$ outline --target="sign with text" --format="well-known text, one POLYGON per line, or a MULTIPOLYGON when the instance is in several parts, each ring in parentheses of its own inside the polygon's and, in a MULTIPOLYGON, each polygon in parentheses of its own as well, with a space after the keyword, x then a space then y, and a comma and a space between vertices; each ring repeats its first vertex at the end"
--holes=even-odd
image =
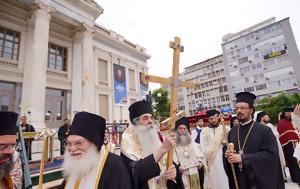
POLYGON ((273 53, 264 56, 264 60, 265 60, 279 56, 286 54, 286 50, 280 50, 282 51, 271 52, 273 53))

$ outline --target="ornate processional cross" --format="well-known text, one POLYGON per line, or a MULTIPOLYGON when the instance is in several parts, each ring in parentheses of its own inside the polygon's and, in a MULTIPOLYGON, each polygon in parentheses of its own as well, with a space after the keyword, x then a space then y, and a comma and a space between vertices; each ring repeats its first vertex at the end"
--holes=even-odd
MULTIPOLYGON (((148 82, 153 82, 163 84, 170 85, 171 89, 170 91, 171 97, 170 102, 171 100, 170 109, 170 119, 169 123, 170 123, 169 131, 176 127, 175 126, 177 107, 177 88, 181 87, 194 88, 195 88, 195 84, 193 83, 183 81, 179 80, 178 75, 179 77, 179 66, 180 52, 184 52, 184 48, 180 43, 180 39, 179 37, 175 37, 174 42, 170 41, 169 46, 170 48, 174 49, 173 56, 173 60, 172 77, 170 78, 165 78, 156 76, 148 75, 142 75, 142 79, 143 79, 148 82)), ((167 163, 167 168, 171 166, 173 163, 173 150, 172 150, 168 152, 167 163)))

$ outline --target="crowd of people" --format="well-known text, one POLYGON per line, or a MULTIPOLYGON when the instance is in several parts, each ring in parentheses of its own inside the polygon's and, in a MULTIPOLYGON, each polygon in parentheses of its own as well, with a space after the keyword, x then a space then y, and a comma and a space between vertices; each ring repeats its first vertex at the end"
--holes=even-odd
MULTIPOLYGON (((289 168, 291 180, 300 186, 300 171, 299 167, 300 153, 299 139, 300 119, 300 105, 284 108, 277 126, 272 125, 268 112, 262 111, 255 115, 254 103, 256 95, 246 92, 236 94, 236 116, 231 118, 230 124, 226 125, 221 118, 220 110, 212 109, 206 112, 209 121, 205 123, 201 117, 196 123, 196 127, 191 130, 189 121, 187 117, 183 117, 176 121, 175 129, 167 133, 162 134, 157 123, 152 116, 152 107, 147 101, 139 101, 132 104, 129 108, 130 126, 123 132, 120 148, 120 155, 116 155, 115 146, 106 127, 106 120, 98 115, 87 112, 80 112, 75 115, 71 124, 68 119, 58 133, 59 139, 63 142, 61 154, 64 155, 64 162, 62 166, 64 171, 64 181, 58 188, 77 189, 87 189, 91 188, 108 189, 120 188, 125 189, 235 189, 281 189, 285 188, 284 182, 286 178, 285 167, 289 168), (174 149, 173 165, 167 166, 167 153, 174 149)), ((22 176, 19 156, 15 149, 16 145, 16 132, 15 128, 18 115, 13 112, 0 112, 0 188, 20 188, 22 176)), ((22 121, 22 125, 26 126, 26 121, 22 121)))

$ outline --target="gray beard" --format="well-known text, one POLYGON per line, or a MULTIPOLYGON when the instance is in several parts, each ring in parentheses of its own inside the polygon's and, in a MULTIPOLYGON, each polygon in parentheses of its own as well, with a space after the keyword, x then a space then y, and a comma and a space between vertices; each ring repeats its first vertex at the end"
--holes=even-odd
POLYGON ((13 159, 9 160, 8 162, 1 164, 0 165, 0 180, 2 180, 6 175, 10 173, 10 170, 11 172, 14 166, 14 164, 13 159))
POLYGON ((190 144, 191 144, 192 140, 190 135, 188 131, 187 131, 183 134, 179 134, 177 131, 176 135, 177 133, 177 145, 182 146, 186 146, 190 144))

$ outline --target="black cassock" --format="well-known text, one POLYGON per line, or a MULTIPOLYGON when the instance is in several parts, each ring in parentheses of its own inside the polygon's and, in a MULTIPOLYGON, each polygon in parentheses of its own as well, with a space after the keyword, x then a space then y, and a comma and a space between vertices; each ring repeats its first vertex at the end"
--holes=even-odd
MULTIPOLYGON (((102 173, 98 187, 98 189, 132 189, 132 187, 130 175, 123 162, 121 158, 115 154, 109 153, 103 169, 102 173)), ((63 189, 65 185, 65 179, 64 182, 57 188, 59 189, 63 189)))
POLYGON ((69 127, 67 124, 65 124, 61 126, 58 131, 58 138, 60 142, 60 151, 61 155, 64 155, 65 149, 66 144, 69 130, 70 125, 69 127))
MULTIPOLYGON (((278 148, 275 137, 273 133, 269 127, 263 125, 255 122, 253 127, 243 150, 242 161, 242 170, 240 170, 238 163, 234 164, 234 166, 239 186, 239 189, 285 189, 284 182, 279 157, 278 148)), ((236 152, 239 152, 238 139, 238 127, 236 126, 231 129, 228 135, 228 143, 234 143, 234 145, 236 152)), ((235 187, 231 165, 228 163, 227 159, 223 156, 224 167, 229 179, 230 188, 234 189, 235 187)), ((250 128, 253 122, 253 121, 245 125, 244 126, 240 125, 240 142, 241 148, 244 143, 245 139, 250 128)), ((224 147, 224 152, 226 149, 224 147)))
MULTIPOLYGON (((133 185, 133 189, 149 189, 148 182, 150 179, 160 175, 160 171, 161 171, 158 163, 156 163, 153 154, 150 155, 144 158, 137 161, 132 160, 122 153, 121 152, 121 156, 131 174, 132 181, 133 185)), ((172 182, 174 181, 167 181, 167 188, 170 189, 184 189, 182 183, 179 178, 178 175, 178 169, 176 169, 177 172, 176 183, 172 182)))

